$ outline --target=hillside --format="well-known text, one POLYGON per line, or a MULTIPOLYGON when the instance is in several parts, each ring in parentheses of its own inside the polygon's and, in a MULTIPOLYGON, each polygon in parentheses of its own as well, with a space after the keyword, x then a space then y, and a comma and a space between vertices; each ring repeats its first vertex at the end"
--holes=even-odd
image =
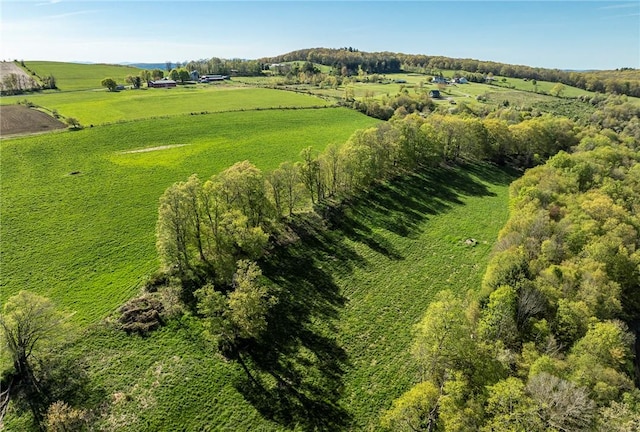
POLYGON ((481 166, 474 169, 437 169, 395 181, 362 199, 333 231, 325 231, 311 222, 300 225, 310 237, 274 258, 266 274, 291 291, 291 302, 309 305, 309 316, 297 323, 291 322, 287 332, 300 333, 301 342, 308 347, 283 359, 299 371, 305 384, 300 389, 309 399, 305 402, 292 393, 254 393, 241 368, 216 356, 203 338, 201 325, 189 315, 144 339, 100 325, 91 327, 83 333, 84 337, 67 348, 69 358, 86 366, 86 379, 93 384, 82 393, 92 406, 115 400, 94 424, 101 430, 202 430, 208 426, 213 430, 308 430, 316 426, 323 430, 377 430, 379 411, 412 382, 414 370, 406 353, 413 327, 436 292, 448 286, 462 293, 479 283, 498 231, 506 220, 507 186, 513 176, 481 166), (305 361, 307 349, 327 363, 323 365, 305 361), (474 236, 480 243, 474 247, 465 245, 463 239, 474 236))
POLYGON ((41 77, 51 75, 55 76, 57 89, 64 91, 70 91, 96 89, 101 89, 100 83, 104 78, 111 77, 116 79, 118 83, 124 83, 125 78, 130 75, 138 76, 140 72, 139 68, 128 66, 104 64, 86 64, 62 62, 40 61, 26 61, 25 65, 31 70, 41 77))
MULTIPOLYGON (((587 334, 586 307, 605 312, 593 319, 632 321, 620 313, 614 296, 619 292, 632 299, 638 255, 635 189, 639 182, 635 162, 640 136, 640 99, 592 92, 564 84, 495 74, 490 82, 455 82, 461 71, 454 67, 437 72, 450 81, 434 84, 432 72, 372 73, 337 74, 328 56, 321 67, 294 58, 282 57, 283 69, 212 84, 193 83, 165 89, 128 89, 111 92, 96 87, 105 75, 141 72, 120 66, 25 62, 59 76, 60 91, 1 98, 2 109, 34 114, 33 105, 64 118, 78 118, 84 128, 0 140, 0 247, 2 323, 13 324, 17 294, 24 290, 47 298, 33 300, 69 317, 34 349, 33 378, 21 373, 11 349, 0 352, 1 389, 15 383, 4 424, 7 430, 35 430, 54 419, 66 428, 122 431, 233 430, 297 431, 398 430, 390 418, 407 399, 416 395, 420 421, 460 421, 459 431, 474 421, 504 421, 493 397, 505 387, 529 404, 528 373, 553 373, 574 391, 580 377, 563 375, 562 365, 576 366, 569 348, 555 344, 554 335, 571 335, 571 342, 587 334), (425 365, 414 347, 425 322, 439 323, 443 304, 453 307, 459 353, 475 352, 455 364, 443 359, 425 365), (551 300, 530 327, 513 329, 517 308, 500 315, 495 297, 506 292, 522 297, 534 284, 551 300), (569 252, 603 260, 582 270, 574 262, 562 269, 583 297, 555 315, 562 293, 546 284, 569 252), (423 385, 432 365, 443 372, 435 383, 423 385), (601 184, 602 196, 590 203, 590 185, 601 184), (615 299, 599 307, 601 287, 615 299), (605 231, 577 210, 610 224, 605 231), (598 234, 608 241, 578 250, 598 234), (598 285, 607 271, 622 281, 598 285), (548 188, 544 174, 562 170, 548 188), (505 261, 498 252, 512 246, 505 261), (517 277, 521 285, 504 288, 517 277), (585 195, 567 204, 578 191, 585 195)), ((609 408, 640 406, 631 385, 633 360, 626 332, 610 357, 618 375, 602 372, 604 387, 589 377, 599 399, 585 401, 605 419, 609 408), (608 385, 619 378, 628 396, 608 385)), ((363 53, 346 49, 336 55, 370 60, 394 53, 363 53)), ((584 356, 581 372, 596 360, 584 356)))
POLYGON ((331 49, 327 48, 311 48, 296 51, 269 58, 259 59, 265 63, 296 61, 308 61, 332 66, 338 70, 345 68, 345 73, 356 74, 360 68, 368 73, 390 73, 403 71, 408 72, 433 73, 444 70, 456 70, 472 74, 476 73, 484 75, 490 74, 504 77, 555 82, 559 82, 590 91, 624 94, 629 96, 640 97, 640 70, 629 68, 617 71, 593 71, 579 72, 500 63, 467 58, 463 59, 440 56, 419 55, 385 52, 362 52, 352 48, 331 49))

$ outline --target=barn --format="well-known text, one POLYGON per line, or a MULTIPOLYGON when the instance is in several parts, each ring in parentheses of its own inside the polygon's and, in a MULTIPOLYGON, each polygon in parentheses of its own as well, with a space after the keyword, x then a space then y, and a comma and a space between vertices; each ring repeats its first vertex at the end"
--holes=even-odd
POLYGON ((176 87, 177 84, 176 81, 170 79, 164 78, 164 79, 153 81, 148 81, 148 87, 151 88, 167 88, 176 87))

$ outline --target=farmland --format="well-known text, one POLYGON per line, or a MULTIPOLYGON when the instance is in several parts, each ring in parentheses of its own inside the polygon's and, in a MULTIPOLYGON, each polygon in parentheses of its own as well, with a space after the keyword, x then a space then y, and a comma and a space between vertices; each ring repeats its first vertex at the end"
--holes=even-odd
POLYGON ((32 103, 51 111, 57 111, 61 116, 77 118, 84 125, 97 125, 116 122, 193 113, 233 111, 289 107, 302 108, 328 106, 327 102, 316 97, 288 92, 280 92, 270 89, 229 87, 212 85, 187 88, 129 90, 117 92, 108 92, 104 90, 51 93, 3 98, 2 104, 11 104, 26 98, 32 103))
MULTIPOLYGON (((157 268, 154 233, 158 198, 167 186, 196 172, 205 178, 239 160, 248 159, 262 169, 271 170, 284 160, 296 160, 301 149, 310 145, 320 151, 329 143, 343 143, 354 130, 374 125, 377 121, 343 108, 247 111, 240 109, 324 105, 323 100, 290 92, 250 87, 215 86, 154 91, 80 91, 30 95, 28 100, 66 116, 76 116, 85 124, 94 122, 96 127, 58 134, 11 139, 2 142, 2 240, 2 301, 23 288, 51 297, 62 310, 73 312, 73 322, 83 338, 67 346, 68 356, 85 360, 92 383, 113 397, 126 396, 127 403, 116 404, 100 424, 103 429, 136 430, 147 427, 168 429, 182 425, 196 429, 207 423, 233 429, 281 430, 282 422, 266 420, 260 404, 250 403, 236 385, 244 379, 241 370, 216 358, 202 342, 194 349, 193 336, 201 332, 198 322, 186 321, 180 328, 172 325, 147 339, 132 338, 98 323, 137 292, 144 279, 157 268), (191 391, 180 390, 177 377, 189 378, 191 391), (158 377, 166 391, 153 390, 158 377), (174 412, 170 421, 163 413, 174 412)), ((299 250, 327 275, 334 273, 336 288, 347 302, 339 309, 340 323, 331 318, 315 330, 327 333, 326 325, 339 327, 335 339, 353 361, 344 373, 345 396, 338 401, 359 428, 376 427, 378 411, 412 379, 406 350, 412 327, 435 292, 449 285, 467 290, 478 282, 491 245, 506 217, 506 188, 510 175, 492 176, 484 169, 470 175, 458 169, 409 177, 362 200, 349 219, 359 231, 392 248, 384 253, 346 226, 328 238, 318 238, 320 244, 351 259, 342 262, 320 250, 299 250), (410 233, 395 232, 387 227, 389 218, 409 223, 410 233), (469 249, 460 242, 469 235, 481 239, 481 246, 469 249), (378 202, 394 202, 399 211, 388 215, 378 202), (457 256, 467 263, 461 267, 442 265, 457 256), (394 315, 394 326, 377 327, 389 314, 394 315), (371 388, 371 375, 390 380, 371 388), (446 231, 455 219, 460 226, 458 233, 446 231), (425 256, 441 258, 432 265, 422 262, 425 256), (444 186, 444 179, 457 178, 455 185, 444 186), (391 351, 384 341, 399 341, 391 351), (405 214, 403 207, 420 209, 405 214)), ((92 393, 86 396, 97 404, 103 399, 92 393)))
POLYGON ((99 89, 101 80, 107 77, 112 77, 119 83, 124 83, 125 76, 134 75, 139 75, 140 69, 128 66, 101 64, 84 64, 60 62, 42 61, 28 61, 25 64, 29 69, 41 77, 52 75, 56 78, 58 88, 62 91, 72 91, 92 89, 99 89))
MULTIPOLYGON (((0 140, 1 197, 0 303, 24 289, 49 297, 60 310, 72 314, 59 360, 77 387, 71 403, 89 411, 88 423, 97 430, 129 431, 182 430, 379 430, 382 413, 420 378, 418 363, 411 354, 416 325, 439 292, 449 290, 461 299, 476 299, 499 233, 509 217, 509 184, 519 177, 517 151, 532 152, 552 133, 530 139, 537 127, 559 132, 548 148, 562 148, 562 138, 576 145, 577 124, 532 113, 540 106, 584 121, 597 108, 570 98, 589 93, 567 88, 565 99, 523 90, 531 83, 509 79, 497 85, 463 84, 442 89, 444 98, 422 112, 394 117, 388 124, 339 105, 349 91, 357 101, 420 94, 439 88, 420 74, 389 74, 384 82, 349 81, 335 88, 302 84, 285 85, 270 77, 245 77, 211 85, 191 84, 169 89, 141 89, 112 92, 94 88, 104 76, 136 72, 129 67, 26 62, 41 74, 56 74, 62 90, 1 99, 3 117, 6 109, 43 114, 14 104, 26 100, 43 110, 78 119, 84 128, 0 140), (118 329, 119 307, 141 293, 146 282, 159 268, 156 234, 160 198, 168 187, 196 173, 202 181, 245 159, 268 175, 284 161, 310 162, 300 152, 310 146, 317 152, 347 142, 337 154, 359 163, 380 156, 380 165, 363 165, 362 177, 388 162, 388 174, 354 187, 342 203, 333 195, 310 211, 311 201, 303 203, 304 210, 285 218, 289 225, 273 236, 259 263, 264 279, 278 296, 271 301, 264 346, 249 340, 245 361, 222 351, 189 288, 172 298, 179 313, 164 320, 160 329, 141 336, 118 329), (529 121, 473 118, 471 114, 453 116, 466 104, 485 112, 525 112, 529 121), (466 134, 472 127, 487 131, 487 125, 502 127, 505 149, 483 137, 466 134), (458 148, 435 144, 447 141, 441 125, 457 132, 458 148), (498 149, 507 163, 492 164, 498 149), (529 148, 516 148, 518 136, 529 148), (368 135, 353 132, 374 127, 368 135), (414 149, 406 142, 416 136, 414 149)), ((11 408, 5 422, 9 430, 33 430, 30 413, 11 408)), ((0 358, 3 371, 12 367, 5 351, 0 358)), ((324 153, 312 162, 325 165, 324 153)), ((227 212, 239 221, 243 214, 227 212)))
POLYGON ((11 106, 4 106, 0 105, 0 134, 3 136, 26 133, 37 131, 42 132, 51 131, 57 129, 63 129, 67 126, 49 115, 39 111, 22 106, 13 105, 11 106))
POLYGON ((142 278, 156 268, 154 232, 158 198, 170 184, 196 172, 205 178, 239 160, 249 159, 263 169, 274 169, 281 161, 296 158, 301 149, 310 145, 321 150, 327 143, 345 141, 353 130, 375 124, 374 120, 345 109, 330 108, 321 110, 241 112, 155 119, 52 135, 2 141, 2 243, 3 299, 23 288, 31 289, 56 299, 60 305, 75 311, 77 320, 87 322, 99 320, 133 294, 142 278), (185 146, 149 152, 125 153, 130 150, 176 144, 185 146))
MULTIPOLYGON (((340 228, 327 235, 318 233, 311 246, 300 245, 290 252, 296 266, 304 263, 306 271, 297 283, 301 298, 336 308, 336 315, 319 309, 314 313, 312 331, 330 337, 349 360, 333 385, 344 386, 334 420, 348 422, 354 430, 377 429, 379 410, 411 384, 416 372, 408 354, 414 326, 437 291, 448 288, 462 294, 479 283, 494 240, 507 215, 507 185, 513 177, 507 173, 495 173, 481 166, 469 171, 462 169, 438 169, 400 179, 363 198, 351 211, 340 228), (465 245, 463 239, 475 237, 480 243, 474 247, 465 245)), ((196 320, 185 318, 146 338, 134 337, 103 326, 90 326, 83 340, 68 346, 69 355, 85 359, 94 389, 86 395, 97 405, 107 396, 117 401, 97 424, 101 430, 147 430, 202 429, 207 424, 214 430, 284 430, 296 428, 283 421, 278 406, 289 406, 300 430, 307 430, 312 419, 286 397, 251 402, 255 396, 242 388, 247 378, 240 368, 215 356, 202 338, 202 329, 196 320)), ((297 365, 311 378, 323 372, 303 363, 297 365)))

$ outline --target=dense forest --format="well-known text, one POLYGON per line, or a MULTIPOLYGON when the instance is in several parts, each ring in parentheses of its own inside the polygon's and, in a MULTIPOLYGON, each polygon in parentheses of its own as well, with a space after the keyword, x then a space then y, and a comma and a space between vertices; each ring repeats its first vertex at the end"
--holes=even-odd
POLYGON ((633 341, 640 309, 638 282, 640 275, 640 229, 638 192, 640 185, 640 160, 637 140, 606 134, 588 133, 571 154, 561 151, 545 164, 529 171, 511 186, 511 218, 500 234, 493 258, 486 272, 480 298, 459 299, 447 292, 440 293, 438 300, 430 305, 417 329, 413 352, 422 372, 419 383, 397 400, 385 414, 383 423, 395 430, 565 431, 569 430, 634 431, 640 426, 640 395, 633 381, 638 379, 633 341))

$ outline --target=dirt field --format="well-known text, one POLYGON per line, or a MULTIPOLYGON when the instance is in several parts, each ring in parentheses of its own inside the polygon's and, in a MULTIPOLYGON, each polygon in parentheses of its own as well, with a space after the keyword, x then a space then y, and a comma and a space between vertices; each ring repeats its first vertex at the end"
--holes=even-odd
POLYGON ((66 128, 66 125, 54 118, 42 112, 19 105, 8 105, 6 106, 0 106, 0 136, 3 137, 9 135, 35 133, 66 128))
POLYGON ((32 77, 26 72, 21 68, 12 62, 1 61, 0 64, 0 89, 4 91, 4 80, 8 75, 13 74, 17 76, 16 84, 21 88, 26 89, 32 87, 32 77))

